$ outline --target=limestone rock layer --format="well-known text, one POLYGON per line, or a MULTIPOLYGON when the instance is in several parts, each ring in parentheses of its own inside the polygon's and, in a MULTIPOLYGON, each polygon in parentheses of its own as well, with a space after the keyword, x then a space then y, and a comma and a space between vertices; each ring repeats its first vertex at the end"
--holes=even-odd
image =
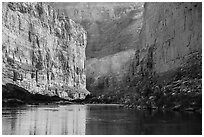
POLYGON ((52 7, 44 3, 10 3, 2 3, 2 59, 3 57, 2 70, 3 84, 12 83, 24 88, 33 93, 37 93, 51 96, 56 95, 63 98, 70 99, 81 99, 90 93, 86 90, 85 59, 85 48, 87 43, 86 38, 86 31, 78 24, 77 24, 72 20, 64 16, 59 16, 59 13, 55 11, 52 7))

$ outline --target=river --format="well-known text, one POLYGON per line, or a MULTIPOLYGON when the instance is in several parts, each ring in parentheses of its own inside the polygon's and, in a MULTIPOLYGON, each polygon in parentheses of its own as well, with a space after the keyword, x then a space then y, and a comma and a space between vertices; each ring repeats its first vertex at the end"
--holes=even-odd
POLYGON ((128 135, 130 134, 135 135, 148 134, 146 135, 159 134, 167 135, 172 134, 202 134, 202 113, 184 112, 178 112, 146 111, 130 109, 123 108, 118 105, 39 105, 37 106, 23 106, 15 108, 9 107, 3 107, 2 112, 2 134, 19 135, 38 135, 36 134, 45 135, 69 135, 113 135, 115 134, 120 135, 128 135))

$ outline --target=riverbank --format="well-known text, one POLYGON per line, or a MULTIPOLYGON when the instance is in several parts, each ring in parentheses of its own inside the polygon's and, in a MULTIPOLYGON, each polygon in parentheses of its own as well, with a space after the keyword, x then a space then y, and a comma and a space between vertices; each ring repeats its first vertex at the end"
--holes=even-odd
POLYGON ((35 105, 43 104, 56 103, 70 104, 72 103, 68 100, 61 98, 57 96, 52 96, 37 94, 33 94, 28 91, 25 89, 16 85, 8 83, 9 84, 3 85, 2 86, 2 105, 5 106, 16 106, 28 104, 35 105))
MULTIPOLYGON (((3 96, 2 103, 3 107, 9 106, 13 107, 17 107, 23 105, 47 105, 54 104, 58 105, 81 104, 89 104, 96 105, 111 104, 111 105, 115 104, 121 106, 119 107, 123 107, 131 109, 156 110, 161 111, 159 110, 168 111, 194 111, 202 113, 202 94, 198 92, 189 92, 181 93, 173 92, 173 90, 169 90, 168 93, 164 92, 163 94, 159 92, 149 93, 148 96, 143 97, 145 95, 141 94, 142 98, 139 98, 140 96, 130 92, 123 93, 115 95, 107 94, 100 96, 97 97, 93 95, 91 95, 87 96, 84 100, 77 99, 79 100, 68 100, 55 96, 49 96, 37 94, 32 94, 26 90, 20 87, 16 86, 17 85, 8 84, 7 86, 3 85, 3 96)), ((175 84, 180 85, 177 83, 183 83, 183 81, 177 81, 179 82, 174 82, 174 85, 168 86, 165 87, 169 89, 170 89, 174 87, 175 89, 175 84)))
POLYGON ((95 94, 93 93, 92 97, 89 97, 88 103, 115 103, 124 104, 124 106, 128 108, 145 109, 171 110, 176 111, 197 111, 202 112, 202 56, 199 54, 195 54, 189 58, 187 62, 183 63, 181 67, 171 71, 166 72, 162 74, 154 74, 154 73, 146 75, 142 73, 131 79, 130 83, 126 83, 124 87, 119 87, 113 90, 96 91, 95 94))

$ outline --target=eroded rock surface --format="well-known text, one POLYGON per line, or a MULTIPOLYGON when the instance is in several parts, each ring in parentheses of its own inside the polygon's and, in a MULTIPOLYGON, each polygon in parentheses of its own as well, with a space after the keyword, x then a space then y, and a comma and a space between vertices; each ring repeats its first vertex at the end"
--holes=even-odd
POLYGON ((10 2, 8 3, 3 3, 2 8, 2 59, 2 70, 3 84, 12 83, 28 90, 29 92, 52 96, 58 96, 67 99, 83 99, 89 93, 86 89, 86 83, 85 66, 84 62, 86 58, 85 55, 85 48, 87 43, 86 32, 79 24, 77 24, 72 20, 64 16, 59 16, 59 13, 55 11, 52 7, 44 3, 14 3, 10 2))

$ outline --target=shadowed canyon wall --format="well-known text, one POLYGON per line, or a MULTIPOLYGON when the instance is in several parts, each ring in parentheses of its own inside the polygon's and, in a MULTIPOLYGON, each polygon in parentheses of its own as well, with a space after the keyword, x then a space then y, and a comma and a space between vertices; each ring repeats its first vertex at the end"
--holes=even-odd
POLYGON ((88 43, 87 44, 86 53, 87 59, 92 58, 100 58, 117 53, 123 51, 134 48, 138 40, 138 36, 142 26, 143 3, 125 2, 97 2, 99 3, 91 2, 85 2, 77 3, 71 2, 69 3, 52 3, 50 4, 59 9, 63 13, 67 16, 71 18, 75 21, 79 23, 86 29, 87 33, 87 39, 88 43))
POLYGON ((89 93, 86 89, 85 60, 86 60, 85 53, 85 49, 87 42, 87 33, 81 26, 65 16, 59 16, 59 13, 55 11, 52 7, 44 3, 10 3, 3 3, 2 8, 2 54, 3 62, 2 67, 3 85, 10 83, 17 85, 26 89, 32 93, 37 93, 52 96, 56 95, 63 98, 72 99, 84 98, 89 93))
POLYGON ((88 60, 87 63, 87 86, 93 94, 95 91, 99 97, 98 99, 112 100, 114 102, 120 102, 130 104, 133 106, 142 106, 155 108, 157 107, 177 109, 182 107, 185 108, 200 108, 202 101, 202 20, 202 3, 145 3, 144 10, 142 28, 139 38, 139 42, 135 43, 134 51, 133 55, 131 52, 124 54, 120 53, 98 59, 88 60), (111 68, 118 68, 118 70, 113 69, 111 68), (120 56, 118 59, 116 55, 120 56))
POLYGON ((144 20, 143 25, 142 32, 140 36, 141 44, 136 47, 136 56, 135 60, 136 62, 133 71, 135 71, 135 74, 142 71, 145 73, 162 73, 170 71, 180 67, 189 59, 196 54, 196 55, 201 56, 202 50, 202 12, 201 3, 146 3, 145 5, 144 20))
POLYGON ((121 96, 121 101, 128 104, 132 107, 145 108, 163 108, 177 110, 183 109, 184 110, 194 110, 202 108, 202 3, 173 3, 145 3, 144 9, 144 17, 142 30, 140 36, 140 44, 136 48, 135 57, 128 74, 127 79, 130 81, 127 88, 124 89, 125 92, 130 92, 121 96))
POLYGON ((87 89, 93 93, 100 92, 107 90, 114 90, 119 87, 123 84, 134 56, 134 52, 135 45, 137 45, 139 41, 139 34, 141 30, 142 24, 143 3, 119 2, 112 2, 90 3, 50 3, 75 21, 81 24, 87 31, 87 45, 86 52, 87 58, 86 63, 87 89))
POLYGON ((180 67, 189 66, 192 59, 199 61, 201 53, 201 3, 145 3, 144 14, 143 13, 143 3, 73 3, 62 6, 63 2, 59 4, 54 4, 57 6, 61 5, 60 10, 64 11, 67 15, 72 17, 86 28, 88 32, 88 45, 86 51, 88 58, 86 62, 87 80, 87 88, 93 92, 97 90, 103 91, 110 90, 115 90, 113 87, 129 85, 128 83, 135 80, 135 77, 148 77, 158 75, 170 75, 173 71, 176 72, 180 67), (118 69, 114 71, 109 68, 115 68, 117 65, 118 69), (135 55, 131 54, 134 49, 135 51, 135 55), (116 76, 118 73, 120 76, 116 76))

